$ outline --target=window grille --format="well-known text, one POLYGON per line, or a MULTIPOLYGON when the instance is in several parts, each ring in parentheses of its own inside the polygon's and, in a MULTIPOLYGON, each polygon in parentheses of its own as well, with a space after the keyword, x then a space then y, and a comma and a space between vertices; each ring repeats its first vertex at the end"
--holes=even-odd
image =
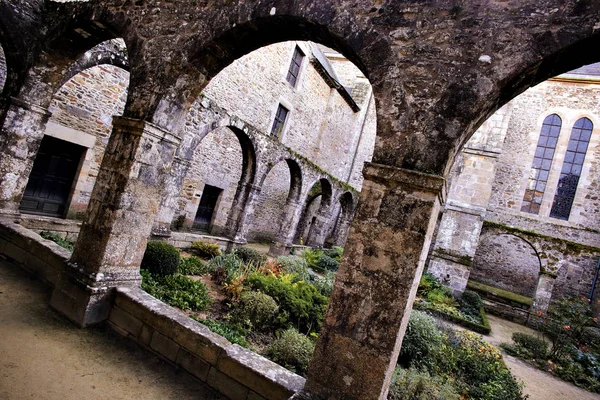
POLYGON ((587 118, 581 118, 574 124, 569 141, 556 192, 550 214, 551 217, 568 221, 577 187, 593 128, 593 123, 587 118))
POLYGON ((298 46, 296 46, 294 52, 287 76, 287 80, 291 85, 295 87, 299 74, 301 64, 304 57, 304 53, 300 49, 298 46))
POLYGON ((562 122, 559 116, 555 114, 551 114, 545 118, 542 127, 530 173, 527 187, 525 191, 521 207, 521 211, 534 214, 538 214, 540 209, 547 182, 560 132, 562 122))
POLYGON ((271 132, 271 135, 279 138, 283 130, 284 126, 289 110, 280 104, 279 104, 274 120, 271 132))

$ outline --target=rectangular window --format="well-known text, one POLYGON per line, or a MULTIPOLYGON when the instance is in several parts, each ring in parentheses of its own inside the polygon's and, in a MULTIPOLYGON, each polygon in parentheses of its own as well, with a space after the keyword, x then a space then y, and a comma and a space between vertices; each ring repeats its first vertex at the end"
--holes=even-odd
POLYGON ((285 122, 288 116, 289 110, 280 104, 279 105, 275 117, 271 132, 272 136, 280 137, 284 127, 285 122))
POLYGON ((291 85, 295 87, 297 82, 302 61, 304 57, 304 53, 300 49, 298 46, 296 46, 294 52, 287 76, 287 80, 291 85))

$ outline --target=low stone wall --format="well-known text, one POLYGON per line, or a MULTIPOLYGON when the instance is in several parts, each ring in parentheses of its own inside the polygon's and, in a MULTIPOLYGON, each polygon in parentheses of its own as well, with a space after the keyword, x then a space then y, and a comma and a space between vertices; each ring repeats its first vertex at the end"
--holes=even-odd
POLYGON ((288 399, 304 386, 305 379, 266 359, 246 349, 231 343, 181 312, 157 300, 140 289, 118 288, 116 292, 115 303, 110 313, 109 324, 122 335, 130 338, 169 362, 187 371, 233 400, 269 400, 288 399))
POLYGON ((10 222, 0 222, 0 253, 21 265, 27 270, 35 274, 37 278, 42 280, 54 286, 58 281, 60 276, 67 268, 67 263, 71 255, 71 253, 50 240, 44 239, 36 233, 20 225, 10 222))
POLYGON ((76 240, 80 231, 82 222, 77 220, 63 219, 50 217, 22 214, 20 224, 24 227, 37 233, 44 231, 54 233, 64 238, 76 240))
POLYGON ((218 244, 224 251, 232 241, 228 238, 215 236, 205 235, 187 232, 171 232, 171 236, 162 236, 152 235, 149 240, 164 241, 178 248, 183 249, 190 248, 192 243, 196 241, 203 241, 218 244))

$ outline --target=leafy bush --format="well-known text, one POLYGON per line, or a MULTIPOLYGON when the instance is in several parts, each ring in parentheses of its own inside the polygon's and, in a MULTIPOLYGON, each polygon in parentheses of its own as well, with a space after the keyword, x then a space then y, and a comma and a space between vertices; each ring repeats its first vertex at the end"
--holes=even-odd
POLYGON ((330 249, 328 249, 324 251, 324 255, 325 255, 333 259, 339 263, 343 254, 344 249, 342 247, 338 246, 334 246, 330 249))
POLYGON ((50 240, 54 242, 58 245, 72 252, 74 248, 75 243, 72 239, 64 238, 55 233, 50 232, 46 231, 40 232, 40 236, 45 239, 50 240))
POLYGON ((219 244, 211 243, 203 241, 197 241, 192 243, 190 250, 198 256, 201 257, 210 259, 221 255, 221 250, 219 244))
POLYGON ((483 303, 479 295, 475 292, 470 290, 466 290, 463 294, 459 302, 459 308, 462 313, 474 317, 479 318, 481 308, 483 307, 483 303))
POLYGON ((203 324, 209 328, 213 332, 223 337, 232 343, 237 344, 248 349, 249 345, 242 332, 237 328, 227 323, 222 321, 212 320, 204 320, 198 317, 192 316, 193 319, 203 324))
POLYGON ((252 263, 254 266, 259 267, 267 261, 267 256, 259 251, 249 247, 238 247, 232 252, 244 262, 247 263, 252 263))
POLYGON ((435 372, 436 367, 444 356, 442 353, 445 349, 445 335, 437 328, 434 318, 424 312, 413 310, 411 314, 408 326, 403 341, 398 363, 405 367, 411 366, 421 369, 426 368, 428 371, 435 372))
POLYGON ((328 298, 324 296, 312 285, 303 281, 294 281, 295 275, 282 275, 278 276, 255 273, 249 276, 246 281, 247 286, 254 290, 260 291, 270 296, 276 301, 280 308, 280 314, 278 318, 278 323, 284 326, 288 325, 290 322, 302 332, 308 333, 319 330, 323 320, 325 310, 327 306, 328 298))
POLYGON ((318 264, 320 259, 323 254, 323 250, 313 249, 305 249, 302 254, 302 257, 306 260, 307 264, 309 267, 314 269, 319 270, 319 264, 318 264))
POLYGON ((435 289, 441 288, 442 286, 438 281, 436 277, 430 273, 424 273, 421 278, 418 289, 417 295, 422 297, 426 297, 429 292, 435 289))
POLYGON ((283 272, 283 268, 279 261, 277 260, 268 260, 257 269, 264 274, 268 274, 279 275, 283 272))
POLYGON ((273 342, 269 348, 268 353, 270 359, 288 369, 301 375, 305 375, 311 358, 314 351, 314 344, 309 338, 301 334, 293 328, 289 328, 281 333, 273 342))
POLYGON ((515 332, 512 336, 513 340, 517 346, 527 351, 531 358, 539 358, 543 359, 547 356, 548 352, 548 343, 544 339, 523 333, 515 332))
POLYGON ((420 371, 415 368, 406 369, 396 368, 392 380, 389 391, 388 400, 459 400, 461 397, 454 385, 441 377, 433 377, 426 371, 420 371))
POLYGON ((231 315, 231 319, 233 323, 248 330, 255 329, 259 331, 264 331, 272 326, 279 310, 279 306, 271 296, 257 291, 246 291, 241 294, 239 302, 231 315))
POLYGON ((146 270, 155 275, 162 276, 166 276, 176 274, 178 267, 180 258, 180 254, 178 249, 168 243, 156 241, 152 241, 147 243, 146 249, 141 264, 141 268, 146 270))
POLYGON ((328 256, 324 254, 323 254, 317 263, 319 272, 320 271, 335 271, 338 269, 339 265, 339 261, 328 256))
POLYGON ((452 307, 456 307, 457 303, 452 294, 451 289, 445 286, 441 286, 441 287, 433 289, 426 296, 427 300, 434 303, 447 305, 452 307))
POLYGON ((203 275, 207 272, 207 268, 206 263, 197 257, 193 256, 187 257, 181 257, 178 268, 178 272, 183 275, 195 275, 199 276, 203 275))
POLYGON ((315 274, 311 271, 305 259, 301 257, 295 256, 289 255, 291 256, 281 256, 277 258, 282 268, 284 273, 289 274, 294 274, 298 275, 299 279, 310 282, 315 274))
POLYGON ((330 297, 333 290, 335 277, 336 273, 331 271, 327 271, 323 277, 316 277, 312 282, 313 286, 315 286, 323 296, 330 297))
POLYGON ((141 269, 142 279, 142 289, 156 298, 172 306, 185 310, 201 311, 207 309, 211 302, 206 286, 201 282, 193 280, 183 275, 171 276, 166 276, 152 275, 149 271, 141 269))
POLYGON ((207 268, 212 274, 215 281, 220 284, 229 283, 237 277, 240 277, 247 269, 251 269, 250 265, 244 263, 236 254, 232 253, 227 254, 215 257, 208 262, 207 268))

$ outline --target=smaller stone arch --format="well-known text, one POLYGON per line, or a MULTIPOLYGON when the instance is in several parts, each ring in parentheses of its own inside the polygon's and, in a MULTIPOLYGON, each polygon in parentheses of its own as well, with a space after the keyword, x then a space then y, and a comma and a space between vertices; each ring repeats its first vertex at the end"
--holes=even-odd
POLYGON ((336 205, 338 205, 335 221, 331 227, 331 231, 326 242, 328 244, 342 247, 345 243, 350 225, 353 218, 356 204, 356 200, 351 192, 347 191, 339 195, 337 199, 336 205))
POLYGON ((332 204, 333 192, 333 187, 331 183, 327 178, 321 177, 312 184, 305 198, 303 210, 296 231, 295 237, 297 242, 301 242, 311 246, 322 247, 325 241, 326 229, 330 218, 328 216, 332 204))
POLYGON ((491 286, 528 297, 534 297, 540 272, 542 271, 542 263, 538 251, 532 243, 520 236, 505 232, 495 232, 482 235, 475 255, 470 274, 470 279, 491 286))

